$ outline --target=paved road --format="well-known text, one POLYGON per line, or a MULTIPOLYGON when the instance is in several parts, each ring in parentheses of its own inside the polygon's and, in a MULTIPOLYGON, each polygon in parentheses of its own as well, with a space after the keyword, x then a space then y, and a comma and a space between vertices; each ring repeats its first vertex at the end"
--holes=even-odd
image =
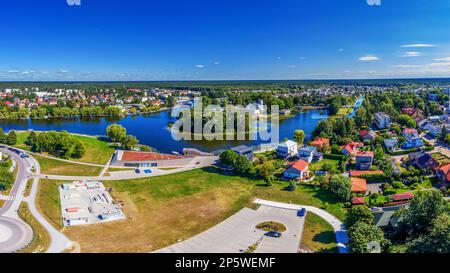
POLYGON ((40 167, 37 161, 32 157, 25 159, 22 158, 14 152, 4 148, 0 148, 0 151, 11 156, 17 163, 17 167, 19 168, 15 182, 10 192, 9 196, 2 196, 2 199, 6 200, 3 206, 0 210, 0 252, 14 252, 27 246, 33 240, 33 231, 30 226, 18 217, 18 210, 22 201, 26 199, 31 213, 42 226, 49 232, 51 239, 51 243, 47 252, 61 252, 71 245, 71 241, 62 234, 53 228, 40 214, 36 208, 35 201, 38 186, 39 178, 34 178, 31 192, 29 197, 25 198, 23 197, 28 179, 32 177, 31 169, 33 165, 38 175, 40 171, 40 167))
POLYGON ((315 207, 291 204, 282 203, 264 200, 260 199, 257 199, 253 202, 265 206, 272 206, 272 207, 289 209, 298 210, 304 207, 308 211, 313 213, 319 216, 328 222, 334 229, 339 251, 341 253, 349 253, 348 242, 349 238, 344 224, 338 219, 329 213, 321 209, 315 207))
POLYGON ((0 210, 0 252, 13 252, 25 247, 33 240, 33 231, 30 226, 20 219, 17 212, 22 201, 24 192, 26 187, 26 183, 30 175, 29 170, 30 165, 28 161, 22 159, 16 154, 4 148, 0 148, 0 151, 11 156, 11 158, 17 162, 18 173, 14 184, 10 192, 9 196, 0 210))
POLYGON ((297 216, 297 210, 278 208, 263 205, 257 210, 245 208, 240 211, 219 224, 196 236, 179 243, 157 251, 159 253, 239 253, 243 252, 255 243, 259 242, 255 252, 258 253, 297 253, 299 246, 304 223, 304 219, 297 216), (274 221, 279 222, 285 225, 287 229, 280 238, 273 238, 264 236, 264 231, 255 228, 256 225, 268 221, 274 221))

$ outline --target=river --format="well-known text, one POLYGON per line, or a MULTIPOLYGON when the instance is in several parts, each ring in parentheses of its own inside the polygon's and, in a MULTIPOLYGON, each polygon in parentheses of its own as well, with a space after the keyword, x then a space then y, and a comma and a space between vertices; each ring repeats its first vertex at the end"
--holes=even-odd
MULTIPOLYGON (((214 151, 240 145, 256 146, 265 142, 261 141, 176 141, 172 139, 170 131, 167 127, 169 121, 175 121, 170 115, 170 111, 162 111, 156 113, 141 115, 128 116, 124 118, 116 120, 112 120, 108 118, 98 118, 84 119, 76 118, 72 119, 12 120, 0 120, 0 125, 5 131, 14 130, 25 130, 32 129, 38 131, 63 130, 74 133, 92 135, 105 135, 105 131, 107 126, 113 123, 117 123, 127 128, 127 133, 136 136, 140 141, 140 143, 148 145, 159 151, 169 153, 174 151, 181 152, 184 147, 195 148, 204 151, 214 151)), ((294 116, 280 121, 280 140, 287 138, 292 139, 295 130, 303 129, 308 139, 320 120, 327 118, 327 115, 321 114, 319 110, 311 110, 305 112, 295 113, 294 116)))

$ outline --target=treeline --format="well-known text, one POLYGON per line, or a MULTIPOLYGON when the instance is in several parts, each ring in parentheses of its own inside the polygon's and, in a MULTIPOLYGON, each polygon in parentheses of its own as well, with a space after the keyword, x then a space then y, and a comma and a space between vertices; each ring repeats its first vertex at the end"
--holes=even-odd
POLYGON ((34 131, 29 134, 25 143, 30 146, 32 151, 37 153, 46 152, 56 157, 63 158, 80 158, 84 155, 86 151, 84 146, 82 142, 78 139, 71 135, 65 131, 60 132, 52 131, 48 132, 36 133, 34 131))
POLYGON ((0 119, 24 119, 29 118, 36 119, 40 119, 48 117, 53 118, 69 118, 78 116, 85 117, 95 117, 102 116, 115 117, 119 117, 123 116, 122 111, 119 107, 111 106, 104 107, 98 106, 87 106, 79 108, 62 107, 52 106, 47 105, 41 107, 35 108, 30 111, 26 108, 13 108, 13 109, 5 107, 0 110, 0 119))

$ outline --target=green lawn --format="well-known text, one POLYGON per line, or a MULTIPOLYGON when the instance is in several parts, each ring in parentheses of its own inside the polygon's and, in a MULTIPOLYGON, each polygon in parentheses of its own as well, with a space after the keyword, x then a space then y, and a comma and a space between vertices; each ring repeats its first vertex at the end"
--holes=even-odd
MULTIPOLYGON (((113 148, 111 143, 106 142, 93 137, 82 136, 76 135, 72 136, 78 139, 83 143, 86 153, 82 158, 78 159, 72 159, 70 160, 81 162, 99 164, 106 164, 114 152, 114 148, 113 148)), ((17 142, 16 147, 26 150, 30 150, 30 147, 25 144, 27 138, 29 133, 27 132, 17 132, 17 142)))
POLYGON ((324 164, 329 164, 335 167, 336 168, 338 168, 339 162, 339 160, 338 160, 323 158, 321 161, 309 164, 309 168, 312 171, 322 170, 321 169, 324 164))
MULTIPOLYGON (((104 182, 106 187, 111 187, 116 201, 123 202, 127 220, 91 226, 66 228, 64 232, 70 238, 80 243, 83 252, 142 252, 154 250, 174 243, 181 239, 187 239, 215 225, 230 216, 244 207, 254 207, 253 198, 259 198, 283 202, 289 202, 320 207, 328 211, 342 220, 345 216, 346 211, 331 193, 315 187, 299 186, 295 192, 285 191, 288 182, 275 182, 273 186, 266 187, 264 181, 234 176, 223 175, 214 168, 204 168, 176 174, 141 179, 104 182)), ((57 187, 60 182, 42 180, 38 196, 38 205, 43 213, 55 226, 60 227, 60 212, 58 192, 57 187)))
POLYGON ((309 212, 307 214, 303 232, 302 236, 302 240, 301 244, 310 251, 322 253, 337 253, 338 251, 335 234, 333 229, 331 225, 320 217, 313 213, 309 212))
POLYGON ((92 166, 70 163, 58 160, 43 157, 39 156, 34 156, 39 163, 41 168, 41 174, 56 175, 79 176, 95 176, 99 175, 103 168, 99 167, 92 166))

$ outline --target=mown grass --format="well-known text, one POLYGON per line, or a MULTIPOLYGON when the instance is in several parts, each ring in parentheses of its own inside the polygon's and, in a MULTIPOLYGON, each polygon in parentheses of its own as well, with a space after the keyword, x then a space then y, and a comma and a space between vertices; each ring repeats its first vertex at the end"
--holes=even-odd
MULTIPOLYGON (((86 153, 82 158, 76 159, 69 159, 74 161, 81 162, 97 164, 106 164, 109 160, 114 152, 114 148, 113 148, 111 143, 92 137, 76 135, 73 135, 73 137, 81 141, 85 148, 86 153)), ((30 151, 30 147, 25 144, 27 138, 29 134, 28 132, 17 132, 17 143, 15 147, 30 151)))
POLYGON ((39 156, 34 156, 39 163, 41 168, 41 174, 55 175, 78 176, 95 176, 99 175, 103 168, 93 166, 71 163, 53 159, 39 156))
MULTIPOLYGON (((332 213, 342 218, 346 213, 331 195, 319 189, 299 186, 295 192, 284 191, 289 182, 279 182, 270 187, 263 186, 266 182, 235 176, 222 175, 214 168, 204 168, 176 174, 141 179, 104 182, 106 187, 112 187, 114 200, 124 203, 124 211, 128 218, 125 220, 95 225, 65 228, 64 233, 71 239, 80 243, 82 252, 144 252, 158 249, 191 237, 215 225, 245 207, 253 207, 252 201, 254 197, 284 202, 288 202, 325 207, 332 213)), ((58 185, 63 182, 47 181, 42 181, 38 198, 39 207, 52 224, 61 229, 58 185)))
POLYGON ((309 250, 314 252, 327 253, 337 253, 338 251, 335 235, 334 231, 331 225, 320 217, 313 213, 308 212, 306 217, 305 224, 302 236, 302 240, 301 244, 309 250))
POLYGON ((40 253, 44 252, 49 247, 51 240, 50 236, 43 226, 34 218, 29 210, 28 204, 22 203, 19 209, 19 216, 27 223, 33 228, 34 236, 32 242, 25 248, 19 251, 21 253, 40 253))
POLYGON ((331 159, 323 158, 321 161, 315 162, 309 165, 309 169, 312 171, 314 171, 321 170, 324 164, 331 164, 329 165, 336 167, 334 168, 338 168, 339 162, 339 160, 335 160, 331 159))

